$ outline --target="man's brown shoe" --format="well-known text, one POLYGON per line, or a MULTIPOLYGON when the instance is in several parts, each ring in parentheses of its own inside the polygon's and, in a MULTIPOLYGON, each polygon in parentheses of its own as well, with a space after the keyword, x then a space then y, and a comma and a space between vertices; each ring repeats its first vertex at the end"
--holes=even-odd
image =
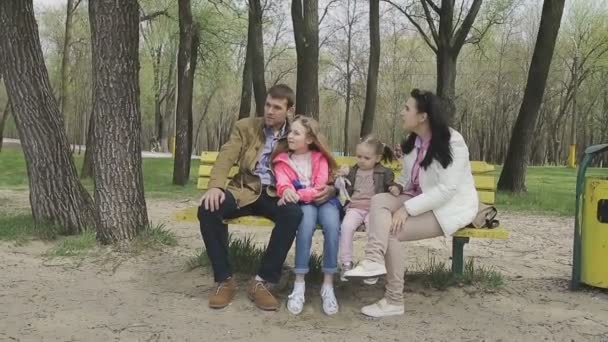
POLYGON ((232 301, 235 295, 237 290, 237 286, 236 282, 233 278, 229 278, 223 282, 218 283, 217 287, 214 292, 210 294, 209 299, 209 308, 219 309, 223 308, 229 305, 232 301))
POLYGON ((254 302, 257 307, 263 310, 271 311, 275 311, 279 309, 279 304, 277 300, 268 289, 265 282, 253 279, 250 283, 248 290, 248 296, 250 300, 254 302))

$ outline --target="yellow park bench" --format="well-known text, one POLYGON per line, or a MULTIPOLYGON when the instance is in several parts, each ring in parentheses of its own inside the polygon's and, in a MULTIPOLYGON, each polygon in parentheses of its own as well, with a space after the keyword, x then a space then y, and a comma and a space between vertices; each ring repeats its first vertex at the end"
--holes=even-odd
MULTIPOLYGON (((453 235, 452 246, 452 272, 456 274, 462 274, 464 266, 464 246, 469 242, 470 238, 501 239, 508 239, 508 231, 503 227, 498 227, 491 229, 462 228, 453 235)), ((471 166, 480 201, 487 204, 494 204, 496 185, 495 178, 488 173, 494 170, 494 166, 481 161, 471 161, 471 166)), ((218 152, 202 152, 200 159, 200 163, 198 177, 197 188, 203 191, 207 188, 212 167, 218 155, 218 152)), ((266 218, 255 216, 247 216, 225 221, 228 224, 235 224, 249 226, 273 226, 272 222, 266 218)), ((186 221, 196 221, 196 208, 192 208, 176 213, 176 219, 186 221)), ((340 156, 336 158, 338 165, 355 165, 355 157, 344 157, 340 156)), ((386 166, 391 168, 398 177, 401 167, 399 161, 386 166)), ((229 174, 229 179, 237 173, 237 167, 233 167, 229 174)))

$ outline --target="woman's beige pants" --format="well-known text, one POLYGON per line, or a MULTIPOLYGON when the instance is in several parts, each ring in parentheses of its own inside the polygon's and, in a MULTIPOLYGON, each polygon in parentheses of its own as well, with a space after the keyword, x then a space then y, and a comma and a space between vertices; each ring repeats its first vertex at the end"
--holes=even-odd
POLYGON ((390 304, 397 305, 403 305, 404 274, 406 269, 405 260, 405 241, 415 241, 442 236, 443 232, 434 214, 430 211, 417 216, 409 216, 400 232, 395 235, 389 234, 392 221, 392 214, 403 207, 405 201, 409 200, 411 196, 403 195, 396 197, 388 193, 382 193, 373 197, 371 203, 368 232, 368 240, 365 250, 366 259, 386 265, 387 270, 386 281, 386 292, 385 297, 390 304))

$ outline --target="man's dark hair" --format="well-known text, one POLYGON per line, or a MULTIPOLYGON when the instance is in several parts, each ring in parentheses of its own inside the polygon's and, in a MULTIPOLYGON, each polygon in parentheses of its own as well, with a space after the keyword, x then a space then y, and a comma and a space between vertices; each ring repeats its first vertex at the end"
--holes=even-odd
POLYGON ((295 94, 291 87, 287 85, 283 84, 277 84, 269 89, 267 92, 267 95, 273 98, 278 99, 283 99, 287 100, 287 108, 293 107, 295 100, 295 94))

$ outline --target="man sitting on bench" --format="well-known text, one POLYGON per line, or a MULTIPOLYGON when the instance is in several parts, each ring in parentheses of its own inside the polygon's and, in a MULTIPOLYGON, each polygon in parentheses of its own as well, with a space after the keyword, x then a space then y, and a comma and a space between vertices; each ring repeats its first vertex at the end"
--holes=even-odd
MULTIPOLYGON (((276 145, 285 142, 289 129, 288 114, 293 114, 295 98, 293 90, 288 86, 279 84, 270 88, 267 94, 263 118, 247 118, 237 122, 227 143, 223 145, 211 172, 208 190, 202 197, 198 213, 200 228, 207 254, 212 266, 217 287, 209 297, 209 307, 214 308, 223 308, 230 304, 235 295, 237 286, 232 273, 228 258, 228 230, 224 220, 251 215, 266 217, 275 223, 261 264, 257 274, 248 287, 248 297, 262 310, 278 310, 279 302, 268 289, 266 283, 278 283, 283 265, 295 238, 302 215, 299 205, 291 202, 279 207, 274 187, 275 181, 271 168, 270 157, 276 145), (238 172, 226 186, 230 171, 235 163, 238 164, 238 172)), ((317 197, 315 202, 322 203, 335 193, 333 186, 328 186, 317 197)))

